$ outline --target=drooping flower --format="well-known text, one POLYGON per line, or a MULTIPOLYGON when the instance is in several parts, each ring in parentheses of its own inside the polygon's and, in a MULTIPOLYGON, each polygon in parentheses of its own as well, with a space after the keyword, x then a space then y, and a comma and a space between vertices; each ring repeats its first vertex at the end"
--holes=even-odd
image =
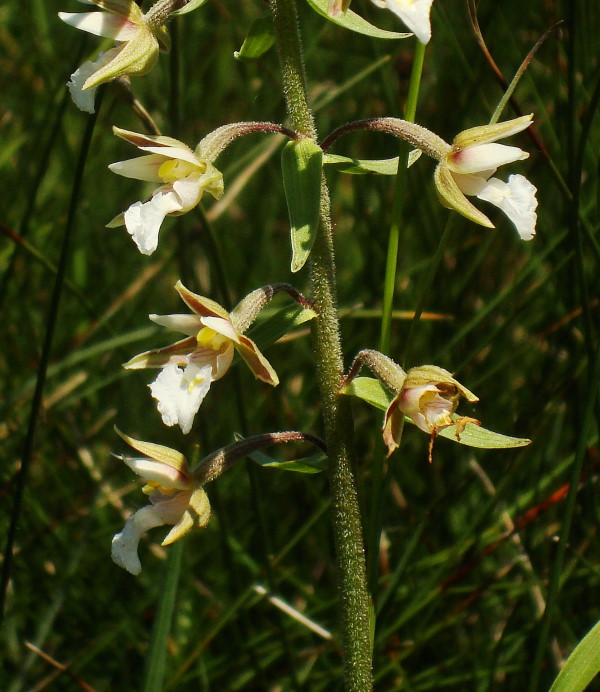
POLYGON ((435 184, 443 203, 476 223, 491 228, 495 227, 488 218, 468 201, 465 195, 475 196, 500 208, 512 222, 523 240, 531 240, 535 235, 537 199, 535 186, 522 175, 511 175, 506 183, 492 176, 499 166, 528 158, 529 154, 519 148, 495 143, 499 139, 518 133, 530 126, 534 115, 530 114, 505 122, 468 129, 458 134, 449 149, 441 157, 435 172, 435 184))
POLYGON ((400 19, 415 35, 420 42, 425 44, 429 42, 431 35, 430 12, 433 0, 371 0, 374 4, 381 8, 388 9, 398 16, 400 19))
MULTIPOLYGON (((445 369, 432 365, 425 365, 410 369, 406 374, 402 385, 386 411, 383 429, 383 438, 390 454, 399 446, 398 439, 405 415, 409 417, 417 427, 434 437, 438 430, 458 423, 451 418, 457 407, 460 396, 464 396, 470 402, 477 402, 478 398, 458 381, 445 369)), ((476 422, 469 418, 464 420, 476 422)))
POLYGON ((140 574, 141 564, 138 555, 138 544, 143 533, 155 527, 167 524, 173 526, 160 545, 166 546, 180 539, 192 529, 206 527, 210 514, 210 505, 207 495, 190 470, 184 456, 173 449, 160 445, 136 440, 117 431, 128 444, 144 456, 140 458, 121 455, 115 455, 124 462, 136 473, 143 478, 146 484, 142 491, 148 496, 149 504, 139 509, 128 517, 122 531, 113 536, 111 554, 114 562, 134 575, 140 574))
POLYGON ((145 135, 113 127, 114 133, 149 154, 128 160, 109 164, 110 171, 122 176, 150 182, 162 183, 153 193, 149 200, 132 204, 127 210, 110 221, 107 226, 111 228, 124 225, 142 254, 149 255, 156 251, 161 223, 166 216, 174 216, 186 213, 198 205, 205 191, 218 199, 223 193, 223 176, 198 150, 194 151, 178 140, 169 137, 145 135))
POLYGON ((94 112, 95 89, 101 84, 123 75, 140 76, 150 71, 157 61, 159 51, 167 51, 170 45, 168 33, 162 24, 168 16, 158 4, 144 15, 134 0, 79 0, 84 3, 95 5, 106 12, 71 13, 59 12, 60 19, 74 27, 95 35, 113 39, 119 44, 98 56, 95 61, 87 61, 72 75, 68 86, 74 103, 82 110, 90 113, 94 112))
POLYGON ((160 325, 187 335, 185 339, 166 347, 141 353, 123 365, 128 369, 161 368, 161 372, 150 387, 153 396, 157 401, 163 422, 168 426, 179 425, 183 433, 188 433, 191 429, 194 417, 212 383, 224 376, 231 364, 236 350, 252 371, 256 378, 274 386, 278 385, 278 376, 251 339, 245 336, 237 326, 238 322, 235 312, 230 313, 213 301, 190 291, 178 280, 175 288, 194 314, 160 315, 150 315, 150 319, 160 325))

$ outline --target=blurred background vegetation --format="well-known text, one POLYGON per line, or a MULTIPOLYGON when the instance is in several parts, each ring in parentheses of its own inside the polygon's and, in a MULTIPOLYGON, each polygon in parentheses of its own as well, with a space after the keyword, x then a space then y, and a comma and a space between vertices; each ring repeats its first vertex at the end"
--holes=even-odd
MULTIPOLYGON (((136 579, 111 563, 109 542, 128 514, 145 501, 138 482, 109 452, 124 451, 112 425, 137 438, 168 444, 195 459, 243 434, 290 429, 320 433, 320 410, 308 331, 300 330, 265 351, 283 383, 275 390, 261 385, 242 367, 212 389, 188 438, 163 426, 146 387, 152 372, 124 372, 119 365, 136 353, 174 340, 146 317, 183 310, 173 286, 178 278, 196 292, 229 304, 266 282, 287 281, 306 291, 306 271, 291 275, 288 220, 280 173, 281 138, 260 134, 235 142, 218 161, 227 185, 224 199, 163 224, 159 249, 152 257, 140 256, 124 229, 106 230, 105 223, 144 194, 144 184, 110 174, 107 164, 137 155, 131 146, 112 135, 111 125, 144 132, 126 87, 112 83, 105 88, 82 178, 76 168, 89 118, 72 106, 64 85, 75 68, 98 50, 101 41, 62 24, 56 12, 82 10, 73 0, 6 0, 0 7, 0 107, 2 191, 0 256, 2 325, 1 526, 8 527, 73 186, 81 182, 64 287, 16 542, 2 631, 2 690, 339 690, 341 686, 334 565, 326 475, 288 474, 242 462, 208 488, 214 514, 207 529, 187 537, 182 548, 160 549, 160 528, 140 544, 143 573, 136 579), (148 671, 149 640, 165 584, 166 554, 182 561, 162 688, 148 671), (256 590, 257 585, 279 597, 325 631, 290 616, 256 590)), ((450 214, 435 199, 432 161, 423 157, 409 170, 397 285, 392 357, 408 351, 407 366, 434 363, 450 370, 481 398, 478 406, 460 408, 495 431, 533 439, 531 447, 503 452, 474 450, 439 439, 427 464, 427 437, 411 426, 390 462, 386 481, 380 573, 375 588, 377 615, 374 662, 377 690, 525 690, 530 682, 548 595, 556 605, 540 661, 540 689, 547 689, 562 660, 600 616, 597 407, 599 226, 598 128, 600 5, 582 0, 536 0, 526 3, 479 0, 476 13, 488 50, 508 82, 542 33, 561 20, 534 57, 501 119, 534 111, 534 127, 508 142, 532 152, 518 167, 539 189, 538 235, 524 244, 504 216, 487 208, 498 228, 487 231, 459 217, 444 236, 441 260, 430 291, 422 296, 428 271, 450 214), (557 600, 550 592, 559 534, 571 514, 565 498, 569 483, 577 493, 557 600), (422 300, 427 315, 415 325, 408 345, 409 315, 422 300)), ((265 8, 259 0, 212 1, 170 25, 175 47, 148 76, 130 85, 162 132, 193 145, 214 127, 240 120, 284 120, 276 50, 251 63, 234 60, 251 23, 265 8)), ((383 41, 352 34, 328 22, 299 1, 310 93, 321 137, 346 120, 403 113, 415 40, 383 41)), ((393 178, 329 173, 335 227, 340 303, 347 364, 360 348, 377 348, 393 178)), ((479 45, 465 1, 435 0, 432 15, 433 38, 427 49, 416 120, 448 140, 465 128, 488 122, 505 89, 479 45)), ((374 459, 380 457, 381 412, 355 401, 361 494, 368 517, 374 459)), ((333 152, 365 158, 395 157, 400 145, 385 135, 355 133, 337 143, 333 152)), ((383 28, 402 30, 394 17, 364 0, 354 0, 352 8, 383 28)), ((276 451, 294 457, 298 448, 276 451)))

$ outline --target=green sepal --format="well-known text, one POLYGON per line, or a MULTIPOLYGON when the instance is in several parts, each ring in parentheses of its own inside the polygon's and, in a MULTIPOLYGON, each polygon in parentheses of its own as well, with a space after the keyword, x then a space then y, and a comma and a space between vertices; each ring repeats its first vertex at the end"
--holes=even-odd
POLYGON ((234 51, 234 56, 237 60, 244 61, 249 61, 257 59, 269 50, 275 42, 275 38, 273 22, 271 12, 266 12, 253 21, 242 45, 239 51, 234 51))
POLYGON ((378 28, 351 10, 332 16, 328 13, 329 5, 329 0, 307 0, 308 3, 316 12, 330 21, 342 27, 357 33, 377 38, 386 39, 401 39, 411 37, 412 33, 404 33, 392 32, 378 28))
POLYGON ((208 0, 190 0, 185 6, 179 9, 169 13, 170 17, 183 15, 193 11, 197 9, 203 5, 208 0))
POLYGON ((384 175, 396 175, 398 167, 398 157, 388 159, 376 160, 363 160, 332 154, 324 154, 323 165, 328 165, 340 172, 352 174, 363 174, 374 173, 384 175))
POLYGON ((290 219, 292 252, 291 272, 297 272, 302 268, 308 258, 317 233, 319 219, 321 195, 323 152, 315 141, 308 138, 288 142, 282 152, 282 165, 283 181, 290 219))
POLYGON ((327 456, 322 452, 301 459, 286 461, 280 461, 260 451, 256 451, 249 454, 249 457, 260 466, 274 468, 279 470, 310 474, 319 473, 327 468, 327 456))

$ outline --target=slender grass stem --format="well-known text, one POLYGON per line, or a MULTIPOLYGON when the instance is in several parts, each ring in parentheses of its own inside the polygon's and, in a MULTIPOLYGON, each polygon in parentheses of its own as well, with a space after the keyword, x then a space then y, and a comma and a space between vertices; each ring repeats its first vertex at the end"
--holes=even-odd
MULTIPOLYGON (((385 354, 389 354, 391 342, 391 331, 394 293, 400 243, 401 221, 407 174, 408 152, 407 144, 402 142, 398 163, 398 170, 395 181, 391 223, 389 232, 384 281, 380 338, 380 351, 385 354)), ((383 443, 379 443, 372 470, 371 509, 368 527, 368 545, 367 572, 371 593, 375 593, 377 580, 384 491, 387 463, 383 449, 383 443)), ((417 40, 414 54, 404 119, 414 123, 425 53, 425 45, 417 40)))
MULTIPOLYGON (((330 468, 329 479, 332 504, 332 517, 341 604, 345 683, 347 692, 364 692, 372 689, 369 595, 367 591, 363 537, 354 466, 353 424, 349 403, 339 392, 343 375, 343 361, 336 293, 335 265, 328 189, 323 179, 322 189, 320 226, 310 260, 310 269, 313 297, 319 316, 314 322, 313 333, 317 375, 322 399, 326 442, 328 447, 330 468)), ((309 138, 317 139, 311 110, 307 101, 302 51, 295 0, 271 0, 275 33, 282 73, 283 86, 288 112, 293 128, 309 138)))
POLYGON ((59 309, 75 224, 77 210, 80 202, 85 166, 101 100, 99 93, 96 104, 96 113, 88 118, 82 139, 77 164, 75 169, 70 201, 63 239, 46 325, 46 329, 37 374, 36 386, 33 395, 21 459, 21 465, 16 481, 13 505, 4 554, 4 558, 0 580, 0 623, 3 617, 5 598, 11 572, 14 542, 23 505, 24 493, 33 456, 36 429, 41 407, 46 376, 49 364, 55 330, 58 320, 59 309))

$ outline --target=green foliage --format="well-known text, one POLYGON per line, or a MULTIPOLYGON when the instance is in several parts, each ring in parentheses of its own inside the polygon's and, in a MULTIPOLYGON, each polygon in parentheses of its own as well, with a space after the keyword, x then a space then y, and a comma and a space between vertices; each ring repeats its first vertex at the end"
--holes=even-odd
MULTIPOLYGON (((409 367, 431 362, 447 368, 481 397, 477 407, 460 408, 495 430, 534 441, 529 447, 493 452, 437 441, 428 465, 426 434, 405 425, 402 447, 387 462, 381 517, 379 573, 374 586, 374 666, 377 690, 527 690, 536 652, 569 482, 578 495, 537 690, 549 689, 562 661, 600 616, 600 545, 597 491, 598 430, 581 426, 584 407, 598 395, 589 373, 598 348, 598 153, 600 146, 597 32, 599 3, 558 0, 510 3, 482 0, 476 5, 482 36, 507 84, 540 34, 559 19, 565 21, 537 52, 500 119, 534 111, 534 128, 511 141, 532 154, 510 170, 526 174, 539 188, 538 236, 524 245, 506 219, 483 202, 497 229, 482 229, 461 218, 444 234, 449 212, 438 203, 432 178, 435 162, 424 156, 408 170, 390 356, 409 367), (580 443, 583 471, 572 484, 573 463, 580 443), (431 282, 427 282, 433 256, 440 256, 431 282), (414 312, 422 304, 423 312, 409 331, 414 312)), ((289 272, 290 227, 279 162, 281 136, 258 134, 235 141, 219 158, 226 194, 197 212, 166 219, 156 254, 142 258, 125 230, 103 227, 116 214, 149 194, 153 186, 110 174, 106 165, 132 156, 131 148, 111 134, 112 125, 150 133, 125 84, 105 86, 75 214, 74 235, 15 548, 1 641, 0 689, 15 692, 33 689, 79 690, 81 680, 97 691, 141 689, 143 666, 165 581, 167 552, 158 528, 139 545, 144 570, 136 579, 110 562, 110 538, 145 500, 133 475, 109 454, 122 448, 112 425, 136 437, 180 449, 191 461, 231 441, 232 431, 304 430, 322 436, 308 321, 283 335, 298 309, 277 296, 251 333, 280 376, 279 388, 258 384, 246 368, 236 367, 210 391, 190 437, 163 426, 147 387, 156 372, 125 372, 120 365, 138 352, 165 344, 164 330, 149 325, 147 315, 183 311, 173 286, 177 281, 230 307, 258 285, 283 280, 306 292, 308 271, 289 272), (281 309, 283 322, 268 319, 281 309)), ((336 690, 341 679, 335 566, 329 523, 326 473, 282 473, 242 461, 207 488, 214 514, 206 530, 186 536, 166 658, 166 686, 170 690, 336 690), (256 584, 294 607, 308 624, 256 592, 256 584)), ((59 22, 56 12, 83 10, 75 0, 9 1, 0 5, 0 71, 3 201, 0 213, 0 296, 3 313, 1 369, 2 527, 8 526, 79 151, 88 117, 74 108, 63 86, 71 74, 101 43, 59 22)), ((264 3, 222 0, 170 22, 173 49, 147 77, 130 80, 134 95, 164 133, 191 145, 224 123, 253 120, 284 122, 285 113, 275 49, 244 63, 233 58, 264 3)), ((402 114, 415 41, 375 41, 333 24, 302 3, 299 7, 311 101, 320 138, 348 120, 402 114)), ((377 348, 393 181, 386 175, 342 175, 333 164, 323 166, 330 184, 346 364, 361 348, 377 348)), ((448 141, 460 130, 488 122, 504 91, 477 40, 463 3, 435 0, 416 120, 448 141)), ((369 513, 374 460, 381 458, 381 412, 356 400, 354 409, 361 500, 369 513)), ((329 154, 363 162, 397 157, 399 143, 382 133, 346 134, 329 154)), ((392 15, 355 0, 352 9, 390 31, 403 30, 392 15)), ((290 445, 276 452, 284 462, 312 454, 310 446, 290 445)))
POLYGON ((552 686, 550 692, 580 692, 588 687, 589 683, 600 673, 600 622, 598 622, 581 640, 568 658, 552 686))

